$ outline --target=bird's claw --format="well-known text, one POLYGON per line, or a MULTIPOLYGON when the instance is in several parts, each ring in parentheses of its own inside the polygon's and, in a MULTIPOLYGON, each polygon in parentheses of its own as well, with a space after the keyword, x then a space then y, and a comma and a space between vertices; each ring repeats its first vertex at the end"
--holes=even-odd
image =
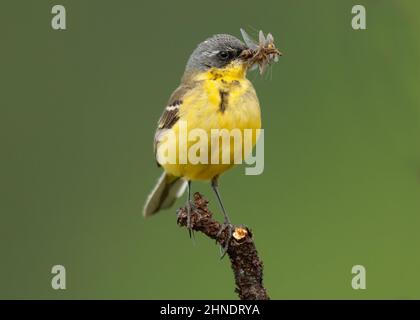
POLYGON ((216 236, 217 240, 219 238, 223 231, 227 228, 228 230, 227 238, 225 239, 223 247, 221 244, 220 249, 220 253, 221 255, 220 259, 224 259, 223 258, 226 254, 228 250, 231 238, 232 238, 233 231, 233 227, 230 223, 229 221, 225 221, 218 232, 216 236))
POLYGON ((191 219, 191 214, 196 208, 195 204, 190 200, 188 200, 187 203, 186 207, 187 209, 187 226, 186 226, 188 230, 190 239, 191 238, 194 238, 194 233, 192 228, 191 219))

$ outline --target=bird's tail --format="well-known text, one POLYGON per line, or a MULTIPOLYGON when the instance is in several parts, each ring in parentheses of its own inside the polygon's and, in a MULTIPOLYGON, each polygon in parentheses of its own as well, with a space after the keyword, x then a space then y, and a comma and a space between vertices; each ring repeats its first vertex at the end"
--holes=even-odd
POLYGON ((171 207, 177 198, 179 198, 184 192, 187 186, 187 182, 185 179, 173 176, 168 174, 164 172, 159 179, 156 185, 152 191, 149 195, 144 206, 143 213, 143 217, 148 217, 153 215, 159 211, 159 210, 171 207))

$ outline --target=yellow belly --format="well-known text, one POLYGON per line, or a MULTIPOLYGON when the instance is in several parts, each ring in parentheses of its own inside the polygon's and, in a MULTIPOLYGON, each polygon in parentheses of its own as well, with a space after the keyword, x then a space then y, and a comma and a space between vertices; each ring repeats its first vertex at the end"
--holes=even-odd
POLYGON ((189 157, 183 165, 178 157, 175 163, 163 163, 162 166, 167 173, 185 178, 189 180, 209 180, 223 173, 234 165, 235 154, 241 154, 243 160, 246 156, 244 142, 246 138, 243 133, 248 129, 252 130, 252 147, 256 143, 258 130, 261 126, 261 119, 258 99, 251 83, 246 78, 238 79, 231 79, 222 78, 202 81, 185 96, 179 111, 180 118, 172 129, 175 136, 175 142, 178 150, 189 150, 198 140, 190 141, 178 138, 180 131, 184 131, 182 125, 187 124, 187 135, 194 129, 200 128, 209 136, 207 148, 209 163, 191 163, 189 157), (211 140, 212 129, 226 129, 230 131, 235 129, 237 134, 241 136, 239 143, 233 143, 233 139, 231 139, 228 164, 223 158, 222 141, 219 139, 219 148, 212 148, 211 140), (226 92, 225 110, 221 111, 221 100, 220 89, 226 92), (214 158, 219 158, 219 164, 214 164, 214 158))

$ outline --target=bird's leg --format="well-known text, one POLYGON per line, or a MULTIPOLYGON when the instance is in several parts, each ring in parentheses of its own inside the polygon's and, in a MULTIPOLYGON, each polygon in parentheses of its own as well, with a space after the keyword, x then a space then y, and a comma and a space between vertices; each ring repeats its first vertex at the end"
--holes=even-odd
POLYGON ((187 227, 189 234, 190 238, 191 238, 193 234, 192 230, 191 221, 191 212, 194 208, 194 206, 191 201, 191 180, 188 180, 188 198, 186 208, 187 206, 187 227))
POLYGON ((229 229, 228 232, 228 236, 226 240, 221 254, 221 258, 223 258, 227 251, 229 246, 233 231, 233 228, 230 222, 230 220, 227 214, 221 199, 220 194, 218 190, 218 176, 217 176, 212 179, 211 183, 212 189, 213 189, 215 193, 222 211, 224 216, 224 222, 217 234, 218 238, 222 232, 227 228, 229 229))

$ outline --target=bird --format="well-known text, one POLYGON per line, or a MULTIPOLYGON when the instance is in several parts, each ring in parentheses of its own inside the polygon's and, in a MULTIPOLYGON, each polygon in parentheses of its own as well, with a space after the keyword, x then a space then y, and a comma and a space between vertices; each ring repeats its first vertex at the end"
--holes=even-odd
MULTIPOLYGON (((177 198, 181 197, 187 188, 187 226, 191 237, 191 223, 190 218, 194 205, 191 201, 191 187, 193 181, 209 181, 217 199, 224 218, 219 234, 225 229, 229 227, 229 237, 227 245, 232 234, 232 226, 219 191, 219 177, 235 165, 233 160, 234 154, 243 150, 243 138, 241 143, 234 144, 230 151, 230 158, 228 162, 216 163, 193 163, 189 160, 182 163, 178 160, 173 163, 165 163, 159 156, 159 148, 165 143, 173 144, 173 146, 190 148, 194 141, 181 141, 178 137, 183 121, 188 125, 188 132, 194 129, 200 129, 210 135, 212 130, 216 129, 239 130, 243 136, 244 129, 252 129, 252 147, 258 139, 258 131, 261 127, 261 118, 260 103, 253 85, 246 77, 248 71, 255 62, 250 54, 250 47, 234 36, 227 34, 216 34, 200 43, 192 53, 188 60, 179 86, 172 94, 159 120, 154 137, 154 152, 158 166, 163 167, 163 172, 147 199, 143 209, 143 215, 148 218, 163 209, 171 207, 177 198), (169 132, 174 133, 175 139, 169 139, 169 132)), ((223 150, 215 150, 209 143, 208 149, 209 159, 212 155, 221 156, 223 150)), ((249 45, 249 38, 244 41, 249 45)))

